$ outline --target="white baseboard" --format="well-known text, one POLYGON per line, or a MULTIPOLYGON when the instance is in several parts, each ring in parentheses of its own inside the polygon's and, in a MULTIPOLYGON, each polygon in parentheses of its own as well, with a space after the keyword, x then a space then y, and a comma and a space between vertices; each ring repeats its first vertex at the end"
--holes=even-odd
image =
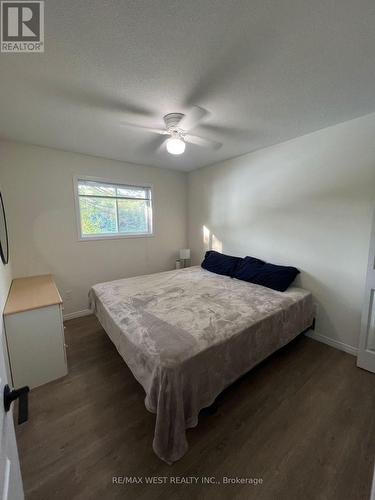
POLYGON ((91 313, 93 312, 89 309, 83 309, 85 310, 76 311, 71 313, 63 314, 63 321, 73 319, 89 315, 93 314, 91 313))
POLYGON ((310 330, 305 333, 305 335, 315 340, 323 343, 352 355, 357 356, 358 350, 359 349, 352 346, 337 340, 332 339, 316 332, 312 330, 310 330))

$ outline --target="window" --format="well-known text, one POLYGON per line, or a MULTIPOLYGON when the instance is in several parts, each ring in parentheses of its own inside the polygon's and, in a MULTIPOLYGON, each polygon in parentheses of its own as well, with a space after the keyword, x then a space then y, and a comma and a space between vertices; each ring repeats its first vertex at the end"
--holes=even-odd
POLYGON ((93 179, 77 178, 76 183, 77 208, 79 213, 79 221, 80 235, 82 239, 113 238, 131 236, 143 236, 152 235, 152 212, 151 187, 116 184, 93 179))

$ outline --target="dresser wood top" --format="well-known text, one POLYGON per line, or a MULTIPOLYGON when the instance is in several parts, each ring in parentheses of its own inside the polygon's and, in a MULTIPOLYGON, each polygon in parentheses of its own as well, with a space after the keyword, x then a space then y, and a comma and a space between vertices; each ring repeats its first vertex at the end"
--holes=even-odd
POLYGON ((52 305, 61 304, 62 300, 52 276, 51 274, 47 275, 35 276, 24 278, 13 279, 3 314, 8 315, 40 308, 52 305))

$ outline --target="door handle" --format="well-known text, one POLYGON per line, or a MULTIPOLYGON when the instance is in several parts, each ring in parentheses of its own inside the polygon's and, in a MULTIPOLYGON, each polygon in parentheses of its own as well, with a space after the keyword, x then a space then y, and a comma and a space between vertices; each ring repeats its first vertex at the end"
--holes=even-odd
POLYGON ((27 386, 22 387, 16 390, 11 390, 9 386, 5 384, 3 398, 4 402, 4 408, 6 412, 10 410, 11 403, 17 399, 19 399, 19 403, 18 424, 22 424, 28 420, 28 399, 29 387, 27 386))

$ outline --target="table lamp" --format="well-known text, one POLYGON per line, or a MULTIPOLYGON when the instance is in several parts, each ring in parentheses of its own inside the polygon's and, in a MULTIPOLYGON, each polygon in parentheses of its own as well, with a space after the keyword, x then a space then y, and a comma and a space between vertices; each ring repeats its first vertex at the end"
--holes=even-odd
POLYGON ((190 260, 190 249, 180 249, 180 260, 182 261, 184 269, 186 267, 188 267, 187 262, 188 261, 190 260))

